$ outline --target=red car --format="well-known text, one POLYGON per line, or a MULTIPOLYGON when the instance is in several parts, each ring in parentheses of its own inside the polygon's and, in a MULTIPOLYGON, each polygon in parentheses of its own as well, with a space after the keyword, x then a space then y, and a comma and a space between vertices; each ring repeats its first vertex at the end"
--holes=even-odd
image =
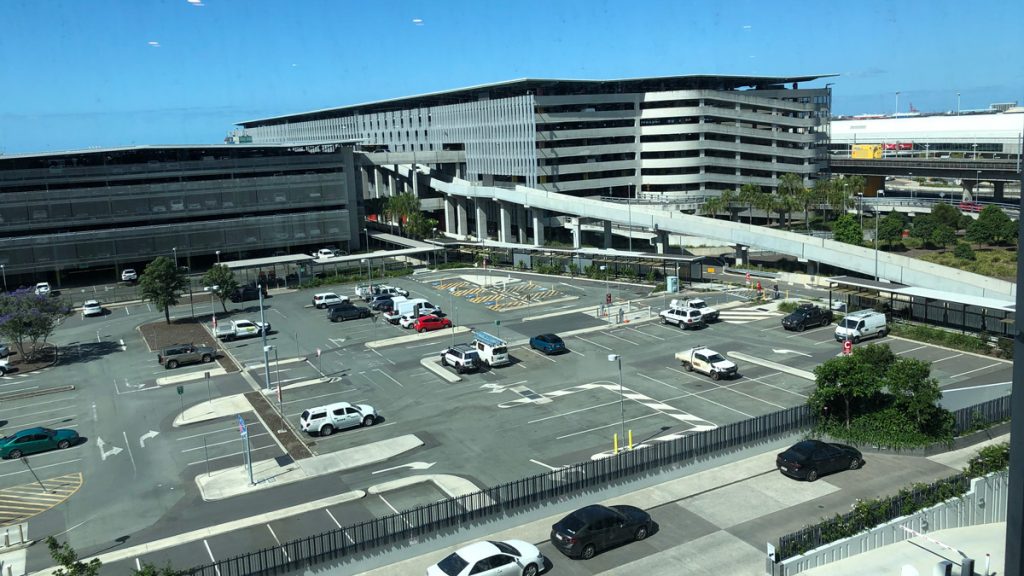
POLYGON ((419 333, 451 327, 452 323, 449 319, 430 315, 430 316, 420 316, 413 325, 413 328, 419 333))

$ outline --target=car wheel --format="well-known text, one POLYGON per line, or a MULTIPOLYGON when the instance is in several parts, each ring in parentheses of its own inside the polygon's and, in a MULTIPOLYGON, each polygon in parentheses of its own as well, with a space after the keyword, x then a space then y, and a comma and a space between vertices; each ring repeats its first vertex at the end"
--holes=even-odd
POLYGON ((445 356, 442 356, 441 359, 441 365, 446 367, 449 365, 445 356))
POLYGON ((828 318, 824 318, 821 325, 823 327, 828 326, 831 322, 832 321, 828 318))
POLYGON ((855 344, 859 344, 860 340, 861 340, 859 336, 855 336, 852 340, 853 343, 855 344))
POLYGON ((533 342, 531 341, 529 345, 530 345, 531 350, 535 350, 537 349, 533 342))
POLYGON ((888 334, 888 330, 886 329, 882 329, 879 334, 879 337, 884 337, 888 334))
POLYGON ((712 379, 716 381, 720 379, 721 378, 721 374, 720 373, 716 371, 712 371, 710 375, 712 379))
POLYGON ((635 541, 640 541, 645 539, 648 535, 648 531, 646 526, 640 526, 636 531, 634 537, 635 541))
POLYGON ((329 424, 320 429, 320 435, 323 436, 329 436, 333 434, 334 430, 333 426, 329 424))
POLYGON ((523 576, 535 576, 538 574, 538 570, 537 566, 533 564, 529 564, 524 568, 523 572, 523 576))
POLYGON ((9 459, 18 459, 22 456, 22 452, 20 450, 16 449, 10 452, 8 456, 9 459))
POLYGON ((419 329, 418 330, 419 333, 423 333, 427 330, 425 328, 421 328, 419 329))
POLYGON ((851 461, 849 468, 851 470, 857 470, 862 464, 862 460, 859 458, 854 457, 851 461))
POLYGON ((818 474, 816 470, 810 470, 807 475, 806 480, 809 482, 813 482, 818 478, 818 474))
POLYGON ((580 557, 585 560, 589 560, 589 559, 593 558, 596 552, 596 547, 592 544, 586 544, 582 550, 580 557))
POLYGON ((58 449, 67 449, 71 445, 69 440, 61 440, 57 445, 58 449))
POLYGON ((212 355, 208 354, 204 354, 200 360, 204 363, 208 363, 212 361, 212 355))
POLYGON ((362 425, 368 427, 374 425, 376 421, 374 417, 371 415, 367 415, 363 420, 362 425))
POLYGON ((683 362, 683 366, 686 371, 691 372, 693 371, 693 365, 688 362, 683 362))
POLYGON ((805 324, 802 323, 797 326, 797 332, 801 332, 805 331, 806 327, 805 324))
POLYGON ((668 324, 668 320, 666 318, 662 317, 662 324, 664 325, 668 324))
POLYGON ((166 364, 167 369, 174 369, 178 367, 178 362, 175 360, 169 360, 166 364))

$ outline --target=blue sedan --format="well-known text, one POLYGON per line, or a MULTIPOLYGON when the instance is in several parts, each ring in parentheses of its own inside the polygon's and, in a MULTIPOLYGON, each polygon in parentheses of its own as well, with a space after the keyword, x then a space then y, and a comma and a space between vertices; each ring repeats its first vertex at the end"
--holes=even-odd
POLYGON ((535 336, 530 339, 530 348, 540 351, 547 355, 561 353, 567 351, 564 341, 558 335, 548 333, 535 336))

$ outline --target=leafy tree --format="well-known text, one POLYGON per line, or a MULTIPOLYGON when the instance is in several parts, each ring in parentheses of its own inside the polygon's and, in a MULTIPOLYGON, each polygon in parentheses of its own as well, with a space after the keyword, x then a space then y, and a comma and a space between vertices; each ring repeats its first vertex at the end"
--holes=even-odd
POLYGON ((939 203, 934 205, 931 211, 931 216, 938 224, 947 226, 954 230, 958 230, 961 222, 962 213, 951 205, 943 203, 939 203))
POLYGON ((894 242, 901 239, 905 224, 902 216, 897 212, 890 212, 878 222, 878 240, 886 242, 890 248, 894 242))
POLYGON ((930 377, 930 363, 913 358, 901 358, 897 361, 894 361, 885 372, 884 383, 886 389, 893 399, 893 405, 916 424, 918 430, 922 430, 933 417, 937 404, 942 396, 937 379, 930 377))
POLYGON ((748 223, 752 225, 753 209, 758 206, 760 198, 764 196, 760 187, 756 184, 746 183, 741 186, 738 198, 739 202, 748 205, 748 223))
POLYGON ((29 358, 34 357, 39 342, 45 343, 62 320, 72 312, 66 299, 36 295, 31 287, 0 295, 0 334, 14 345, 22 357, 29 358), (29 353, 26 355, 26 340, 30 347, 29 353))
POLYGON ((815 368, 816 388, 807 401, 813 409, 830 415, 841 413, 845 426, 849 427, 852 417, 881 392, 885 383, 882 376, 895 361, 896 357, 886 345, 870 344, 862 347, 856 347, 851 355, 832 358, 815 368))
POLYGON ((101 561, 95 557, 87 563, 80 561, 76 551, 71 548, 69 544, 65 543, 59 543, 54 537, 50 536, 45 540, 52 559, 58 564, 58 568, 53 572, 54 576, 98 576, 101 565, 101 561))
POLYGON ((985 207, 980 213, 978 218, 967 228, 967 239, 975 243, 999 244, 1016 240, 1018 231, 1017 226, 999 207, 990 205, 985 207))
POLYGON ((707 198, 700 207, 700 211, 702 214, 710 216, 714 218, 717 213, 724 211, 726 205, 720 196, 707 198))
POLYGON ((828 203, 833 209, 844 213, 850 198, 850 190, 845 178, 839 178, 841 179, 831 180, 828 189, 828 203))
POLYGON ((975 253, 969 243, 965 242, 958 242, 954 249, 954 256, 960 259, 974 261, 976 257, 975 253))
POLYGON ((939 224, 933 231, 930 241, 931 244, 938 247, 943 248, 956 242, 956 232, 950 227, 944 224, 939 224))
POLYGON ((431 236, 438 223, 436 219, 429 217, 421 211, 415 211, 407 217, 406 226, 411 237, 422 239, 431 236))
POLYGON ((834 237, 837 241, 858 246, 863 243, 863 231, 856 217, 849 214, 841 214, 835 221, 832 226, 834 237))
POLYGON ((719 197, 725 210, 729 212, 730 216, 730 221, 734 221, 736 217, 742 208, 736 205, 739 200, 739 195, 734 189, 727 189, 722 191, 719 197))
POLYGON ((398 195, 389 197, 385 204, 385 214, 392 220, 397 221, 400 231, 404 230, 404 226, 409 217, 420 210, 419 199, 411 193, 404 193, 398 195))
POLYGON ((913 218, 913 224, 910 233, 911 237, 918 238, 930 244, 935 228, 939 225, 931 214, 920 214, 913 218))
POLYGON ((220 300, 223 309, 226 314, 226 301, 230 296, 234 292, 239 288, 239 283, 229 268, 225 265, 218 264, 209 269, 202 277, 203 284, 212 288, 211 292, 220 300))
POLYGON ((140 290, 144 298, 153 302, 159 310, 164 312, 166 322, 170 325, 169 314, 170 307, 179 303, 179 296, 187 287, 187 279, 183 271, 175 266, 172 260, 164 256, 159 256, 148 264, 139 280, 140 290))

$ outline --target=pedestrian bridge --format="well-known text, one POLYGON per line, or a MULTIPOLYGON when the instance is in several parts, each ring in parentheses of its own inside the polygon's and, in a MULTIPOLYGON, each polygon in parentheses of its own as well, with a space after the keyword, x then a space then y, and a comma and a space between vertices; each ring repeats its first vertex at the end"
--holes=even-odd
MULTIPOLYGON (((578 197, 521 186, 510 188, 474 185, 458 178, 430 177, 430 187, 451 197, 471 198, 477 203, 497 201, 504 211, 510 204, 528 208, 534 213, 534 227, 549 212, 608 222, 612 225, 639 227, 663 237, 668 234, 679 234, 709 238, 727 243, 753 247, 793 256, 803 261, 821 263, 906 285, 939 289, 964 295, 1010 300, 1015 300, 1016 284, 907 257, 843 243, 837 241, 735 222, 713 219, 638 205, 626 205, 578 197)), ((538 236, 535 228, 535 244, 538 236)))

